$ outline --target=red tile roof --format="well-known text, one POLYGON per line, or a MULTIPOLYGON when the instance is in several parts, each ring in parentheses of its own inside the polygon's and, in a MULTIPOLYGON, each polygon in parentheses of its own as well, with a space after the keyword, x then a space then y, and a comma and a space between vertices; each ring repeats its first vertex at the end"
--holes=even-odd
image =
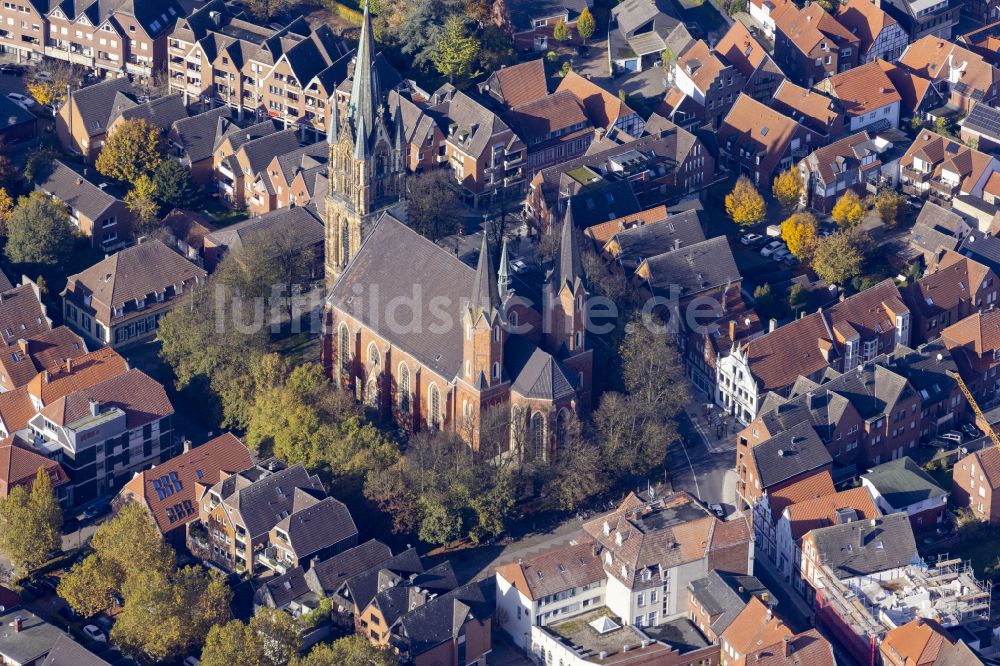
POLYGON ((253 457, 245 445, 231 433, 226 433, 148 470, 138 473, 123 487, 115 501, 116 507, 127 501, 137 501, 148 508, 161 532, 166 532, 193 520, 197 514, 197 505, 202 495, 197 489, 199 485, 206 489, 230 474, 243 471, 253 466, 253 457), (159 496, 156 485, 171 491, 169 495, 159 496), (194 509, 194 513, 188 513, 189 506, 194 509))
POLYGON ((584 230, 584 234, 595 242, 601 248, 619 232, 625 229, 661 221, 667 219, 668 215, 665 204, 656 207, 621 217, 588 227, 584 230))
POLYGON ((28 392, 44 405, 48 404, 72 392, 107 380, 123 373, 129 369, 126 360, 110 347, 104 347, 73 360, 70 366, 62 364, 51 367, 35 376, 27 385, 28 392))
POLYGON ((520 592, 532 601, 576 587, 601 581, 605 576, 597 544, 587 538, 579 544, 559 547, 530 558, 502 565, 495 572, 510 583, 520 592))
POLYGON ((768 493, 768 497, 771 507, 771 515, 773 520, 777 520, 787 506, 836 493, 830 472, 827 470, 823 470, 818 473, 801 479, 783 488, 768 493))
POLYGON ((791 637, 787 642, 783 641, 751 653, 746 656, 746 666, 834 666, 837 662, 834 655, 832 646, 815 628, 791 637))
POLYGON ((843 105, 847 113, 853 116, 860 116, 892 104, 901 102, 901 97, 878 62, 871 62, 837 74, 823 81, 820 85, 829 90, 843 105))
POLYGON ((797 540, 811 530, 837 523, 837 511, 845 509, 855 509, 857 519, 870 519, 882 516, 868 490, 862 486, 789 505, 785 510, 791 525, 792 537, 797 540))
POLYGON ((32 450, 29 444, 14 434, 0 441, 0 498, 6 498, 13 487, 24 484, 30 486, 40 467, 48 471, 54 487, 60 486, 68 482, 68 478, 59 463, 32 450))
POLYGON ((548 93, 544 64, 544 60, 542 58, 499 69, 494 73, 501 89, 500 93, 508 106, 513 107, 546 97, 548 93))
POLYGON ((45 405, 40 412, 46 419, 59 426, 68 426, 89 416, 94 402, 98 403, 102 411, 112 408, 119 408, 125 413, 127 429, 133 429, 167 416, 173 413, 173 408, 162 385, 138 369, 131 369, 105 381, 74 391, 45 405))
POLYGON ((846 4, 840 5, 836 18, 839 23, 859 38, 861 52, 867 54, 882 31, 896 24, 896 21, 874 3, 869 0, 848 0, 846 4))
POLYGON ((12 391, 0 393, 0 418, 7 433, 13 433, 26 427, 29 420, 36 414, 36 410, 26 387, 22 386, 12 391))
POLYGON ((792 636, 792 631, 770 612, 771 611, 754 595, 729 626, 725 630, 722 635, 722 640, 742 655, 744 655, 781 642, 786 637, 792 636))
POLYGON ((621 117, 626 117, 635 113, 628 105, 616 96, 590 81, 570 70, 563 79, 555 92, 568 91, 574 95, 583 107, 591 122, 598 126, 609 130, 621 117))
POLYGON ((720 145, 732 136, 743 142, 750 140, 766 153, 757 169, 763 173, 773 173, 788 150, 793 138, 800 135, 804 144, 804 135, 807 130, 789 117, 741 93, 723 121, 717 134, 720 145))

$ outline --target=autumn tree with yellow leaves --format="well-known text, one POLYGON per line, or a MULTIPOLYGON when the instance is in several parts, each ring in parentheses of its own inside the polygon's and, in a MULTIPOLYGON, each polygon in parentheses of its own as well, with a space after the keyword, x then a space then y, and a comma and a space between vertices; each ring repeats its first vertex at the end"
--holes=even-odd
POLYGON ((847 190, 836 203, 831 212, 831 216, 838 225, 844 229, 849 229, 855 227, 861 222, 865 215, 865 209, 858 195, 852 190, 847 190))
POLYGON ((733 221, 742 226, 750 226, 760 223, 765 218, 766 208, 764 200, 752 183, 747 177, 741 176, 737 181, 731 193, 726 196, 725 201, 726 212, 733 221))
POLYGON ((772 186, 772 194, 785 210, 790 211, 798 205, 803 191, 803 185, 801 177, 797 170, 788 169, 774 178, 772 186))
POLYGON ((798 212, 786 219, 781 225, 781 237, 792 254, 801 259, 808 259, 813 253, 819 239, 817 219, 809 212, 798 212))

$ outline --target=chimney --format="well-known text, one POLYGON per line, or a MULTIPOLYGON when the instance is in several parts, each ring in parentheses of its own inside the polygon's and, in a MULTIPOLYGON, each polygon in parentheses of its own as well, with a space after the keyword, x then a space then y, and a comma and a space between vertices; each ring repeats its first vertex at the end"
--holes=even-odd
POLYGON ((795 649, 790 637, 786 636, 783 639, 784 655, 787 659, 793 654, 795 649))
POLYGON ((680 249, 681 245, 681 240, 679 239, 674 239, 673 245, 673 249, 676 250, 680 249))
POLYGON ((43 374, 43 383, 48 385, 49 381, 49 371, 44 369, 43 374))
POLYGON ((777 326, 777 321, 774 317, 769 320, 769 332, 772 332, 776 330, 777 326))
POLYGON ((18 347, 22 353, 27 354, 28 352, 28 341, 21 337, 18 341, 18 347))
POLYGON ((100 415, 100 402, 96 400, 91 399, 89 402, 91 416, 95 416, 95 417, 100 415))
POLYGON ((21 633, 23 626, 23 618, 20 616, 16 616, 13 622, 13 626, 15 633, 21 633))
POLYGON ((735 320, 729 320, 729 335, 730 341, 734 341, 736 336, 736 324, 735 320))
POLYGON ((70 356, 65 359, 65 369, 67 373, 72 373, 73 369, 73 360, 70 356))

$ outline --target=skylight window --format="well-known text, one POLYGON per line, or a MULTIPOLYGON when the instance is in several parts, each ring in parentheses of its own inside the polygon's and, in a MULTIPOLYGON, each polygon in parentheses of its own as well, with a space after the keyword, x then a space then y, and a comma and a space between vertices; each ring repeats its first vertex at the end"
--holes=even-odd
POLYGON ((769 130, 769 128, 767 127, 763 127, 760 132, 761 136, 766 136, 769 130))

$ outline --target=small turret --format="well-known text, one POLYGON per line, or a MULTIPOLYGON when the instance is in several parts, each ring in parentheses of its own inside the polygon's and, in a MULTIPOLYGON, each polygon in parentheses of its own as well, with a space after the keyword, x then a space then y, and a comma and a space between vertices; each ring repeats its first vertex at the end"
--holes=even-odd
POLYGON ((508 243, 506 238, 503 239, 502 250, 498 272, 498 287, 501 300, 505 300, 510 292, 511 280, 511 271, 508 256, 508 243))
POLYGON ((486 234, 484 233, 470 301, 470 307, 474 321, 480 312, 486 312, 488 317, 500 309, 500 297, 498 291, 497 283, 494 279, 494 273, 490 256, 486 234))

